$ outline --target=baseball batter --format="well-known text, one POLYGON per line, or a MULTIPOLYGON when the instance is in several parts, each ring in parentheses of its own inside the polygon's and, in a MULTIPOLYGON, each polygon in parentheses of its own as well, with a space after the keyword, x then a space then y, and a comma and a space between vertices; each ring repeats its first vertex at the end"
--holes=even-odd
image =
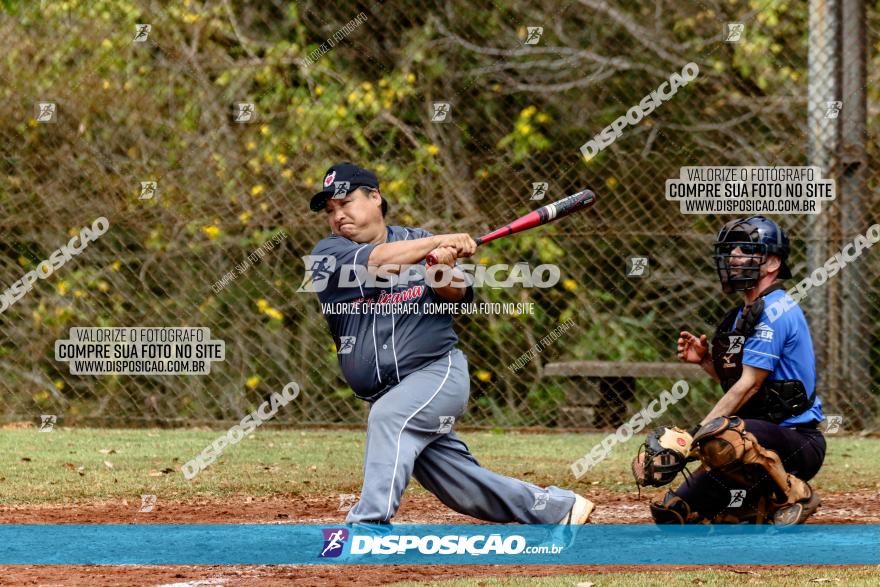
POLYGON ((411 476, 452 510, 486 521, 543 524, 587 524, 595 506, 590 501, 570 491, 554 487, 543 488, 483 469, 452 429, 465 410, 469 395, 468 361, 459 348, 450 313, 393 312, 394 304, 467 303, 473 299, 473 287, 463 287, 464 273, 453 268, 454 282, 433 288, 419 282, 411 266, 420 264, 432 252, 440 264, 454 267, 456 259, 474 254, 477 244, 466 234, 433 235, 422 229, 385 225, 387 203, 381 194, 376 174, 347 162, 332 166, 324 177, 322 190, 311 198, 311 210, 324 211, 332 234, 320 241, 311 253, 325 272, 311 272, 322 304, 389 304, 389 312, 324 313, 336 345, 341 371, 357 397, 370 403, 362 489, 358 503, 349 512, 346 523, 388 523, 396 513, 411 476), (363 278, 367 269, 391 264, 400 265, 401 285, 381 287, 363 278))
POLYGON ((726 313, 711 340, 683 330, 678 341, 678 358, 699 365, 720 384, 725 393, 691 434, 677 429, 657 429, 649 435, 646 460, 633 462, 637 480, 647 464, 649 485, 661 485, 671 480, 685 465, 676 455, 675 445, 691 448, 703 466, 674 491, 668 491, 663 499, 650 505, 656 523, 746 522, 788 525, 802 523, 821 505, 820 495, 807 484, 821 468, 827 446, 818 425, 824 419, 821 400, 815 392, 816 370, 811 335, 803 312, 784 290, 779 280, 792 277, 787 265, 789 238, 776 223, 760 215, 728 222, 715 237, 715 263, 724 293, 740 292, 743 304, 726 313), (786 308, 783 313, 766 311, 770 306, 786 308), (651 470, 656 467, 661 472, 652 483, 651 470), (666 452, 666 461, 651 454, 666 452))

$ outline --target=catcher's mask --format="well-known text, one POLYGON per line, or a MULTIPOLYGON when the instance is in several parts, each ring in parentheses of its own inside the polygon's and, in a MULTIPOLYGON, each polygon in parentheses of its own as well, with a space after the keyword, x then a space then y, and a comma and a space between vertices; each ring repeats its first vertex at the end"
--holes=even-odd
POLYGON ((722 227, 715 239, 713 256, 724 293, 730 293, 750 290, 756 286, 760 277, 760 268, 767 260, 768 255, 778 256, 781 261, 778 278, 787 279, 792 276, 787 264, 789 252, 789 239, 783 230, 773 221, 763 216, 753 216, 748 218, 730 221, 722 227), (736 249, 741 252, 734 254, 736 249))

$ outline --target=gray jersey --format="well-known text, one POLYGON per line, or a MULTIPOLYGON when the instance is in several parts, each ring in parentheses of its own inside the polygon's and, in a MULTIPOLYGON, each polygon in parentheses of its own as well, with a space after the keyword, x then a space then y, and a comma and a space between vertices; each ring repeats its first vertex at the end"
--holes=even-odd
MULTIPOLYGON (((357 277, 357 270, 350 270, 350 266, 366 267, 370 255, 377 244, 357 243, 339 235, 332 235, 318 242, 311 254, 315 256, 330 256, 334 262, 325 286, 317 291, 323 312, 337 347, 340 367, 347 381, 359 398, 373 402, 408 375, 438 360, 455 347, 458 338, 452 327, 452 316, 448 313, 413 311, 394 312, 395 304, 407 304, 446 303, 422 280, 411 276, 409 283, 395 286, 375 287, 357 277), (362 312, 325 311, 324 307, 346 303, 361 304, 362 312), (340 285, 340 281, 354 281, 353 285, 340 285), (381 307, 380 311, 368 311, 369 307, 381 307)), ((422 229, 389 226, 386 243, 427 237, 432 234, 422 229)), ((473 298, 473 289, 469 286, 461 303, 469 303, 473 298)))

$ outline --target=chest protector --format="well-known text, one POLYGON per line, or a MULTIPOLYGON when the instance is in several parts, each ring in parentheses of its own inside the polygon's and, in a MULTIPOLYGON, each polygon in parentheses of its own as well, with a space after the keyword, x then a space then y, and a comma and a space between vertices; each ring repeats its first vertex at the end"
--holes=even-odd
MULTIPOLYGON (((711 340, 711 355, 714 367, 725 393, 741 378, 743 367, 743 356, 745 340, 754 333, 764 309, 764 297, 774 291, 783 289, 782 284, 777 283, 768 288, 750 305, 744 308, 741 316, 737 319, 737 315, 742 306, 735 308, 726 314, 711 340)), ((741 418, 760 419, 778 424, 791 417, 801 414, 812 406, 814 400, 808 398, 803 382, 797 379, 765 381, 762 386, 735 414, 741 418)))

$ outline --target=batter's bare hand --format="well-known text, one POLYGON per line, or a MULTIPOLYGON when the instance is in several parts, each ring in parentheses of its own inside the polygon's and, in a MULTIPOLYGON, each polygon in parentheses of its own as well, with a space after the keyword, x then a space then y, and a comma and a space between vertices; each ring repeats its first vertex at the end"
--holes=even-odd
POLYGON ((447 246, 443 246, 433 249, 430 253, 436 261, 435 264, 439 265, 454 266, 457 252, 454 247, 447 246))
POLYGON ((708 344, 706 335, 702 335, 698 338, 692 333, 685 331, 681 331, 677 343, 677 355, 679 359, 684 362, 698 364, 702 362, 708 353, 708 344))
POLYGON ((473 238, 469 235, 464 233, 459 233, 455 234, 450 234, 438 235, 440 242, 440 247, 453 247, 456 251, 456 257, 471 257, 476 251, 477 245, 473 238))

